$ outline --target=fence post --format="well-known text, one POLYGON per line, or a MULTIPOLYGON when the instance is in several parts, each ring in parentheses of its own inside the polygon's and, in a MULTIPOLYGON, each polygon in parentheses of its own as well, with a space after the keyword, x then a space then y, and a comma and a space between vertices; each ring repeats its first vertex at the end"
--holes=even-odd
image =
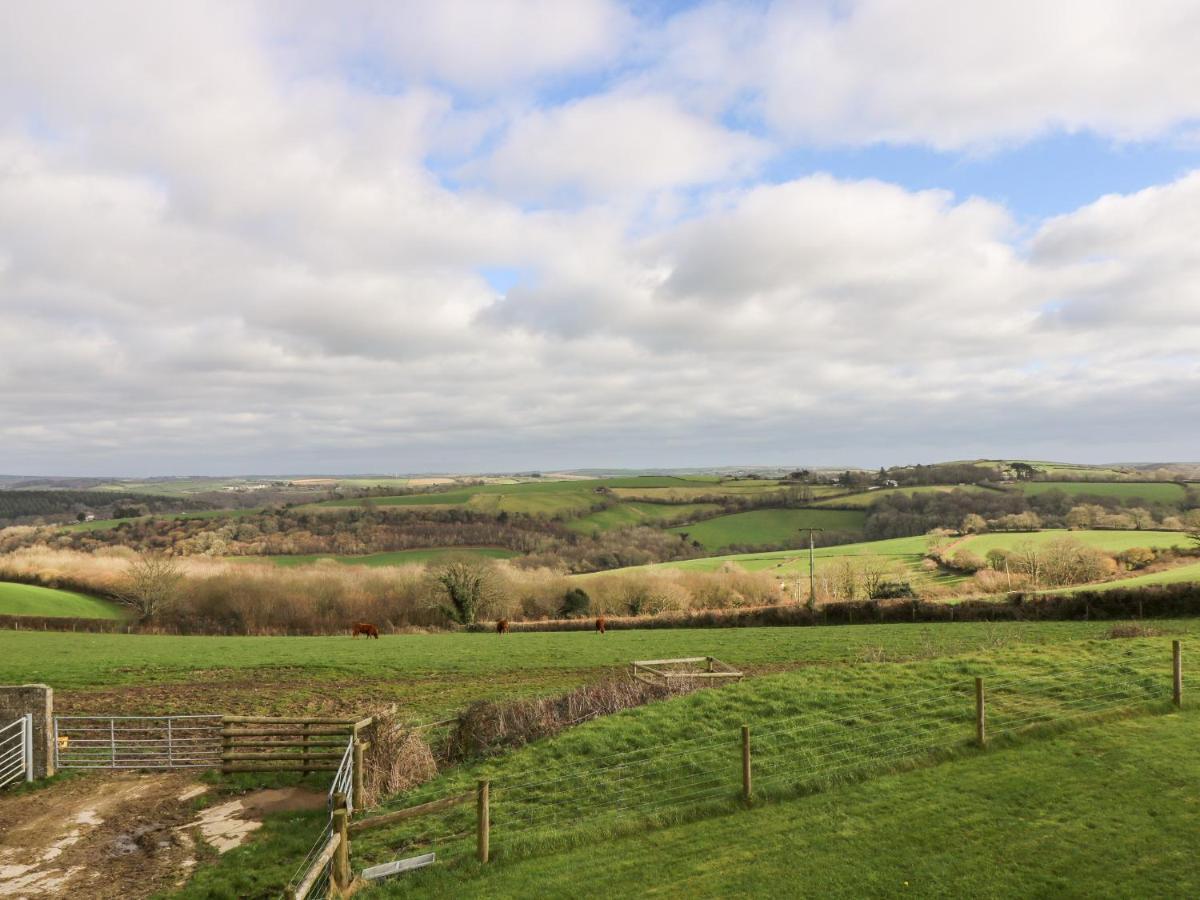
POLYGON ((340 838, 338 847, 334 857, 332 868, 332 881, 338 892, 338 896, 344 895, 350 885, 351 877, 349 837, 345 794, 337 793, 335 797, 335 808, 332 814, 332 822, 333 830, 340 838))
POLYGON ((1182 653, 1180 640, 1173 640, 1173 701, 1175 706, 1181 708, 1182 704, 1182 692, 1183 688, 1182 679, 1182 653))
POLYGON ((353 744, 352 759, 352 801, 354 810, 361 810, 364 805, 364 774, 363 769, 364 749, 363 742, 356 739, 353 744))
POLYGON ((975 677, 976 712, 976 736, 977 742, 980 747, 986 746, 986 701, 983 677, 975 677))
POLYGON ((751 753, 750 738, 750 730, 748 725, 743 725, 741 729, 742 735, 742 768, 743 798, 747 801, 751 800, 752 790, 751 753))
POLYGON ((221 722, 222 740, 222 771, 227 772, 230 762, 228 757, 231 753, 233 748, 233 739, 231 735, 227 733, 231 728, 232 724, 227 716, 222 716, 221 722))
POLYGON ((31 713, 26 713, 24 717, 23 753, 24 757, 25 773, 25 778, 26 782, 32 782, 34 778, 33 735, 33 717, 31 713))
MULTIPOLYGON (((301 749, 303 759, 303 763, 308 766, 310 749, 309 744, 310 738, 309 734, 311 726, 307 723, 302 724, 302 734, 301 739, 303 745, 301 749)), ((303 776, 310 774, 310 770, 306 767, 302 771, 303 776)))
POLYGON ((479 862, 486 864, 489 860, 490 818, 490 782, 486 780, 479 780, 477 791, 477 855, 479 862))

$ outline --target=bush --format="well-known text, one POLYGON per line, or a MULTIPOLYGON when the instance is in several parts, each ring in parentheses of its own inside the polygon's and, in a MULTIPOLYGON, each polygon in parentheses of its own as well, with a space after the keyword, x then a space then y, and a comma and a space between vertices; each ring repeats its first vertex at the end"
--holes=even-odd
POLYGON ((569 618, 589 615, 591 600, 588 594, 582 588, 574 587, 565 593, 560 610, 562 616, 569 618))

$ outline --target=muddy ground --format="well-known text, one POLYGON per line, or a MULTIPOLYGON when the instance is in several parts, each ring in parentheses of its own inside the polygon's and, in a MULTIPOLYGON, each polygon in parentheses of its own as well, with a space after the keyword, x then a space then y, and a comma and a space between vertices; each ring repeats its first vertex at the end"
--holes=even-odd
POLYGON ((299 788, 254 791, 238 797, 208 798, 209 788, 187 773, 129 774, 105 773, 67 778, 37 790, 0 797, 0 898, 84 897, 108 900, 143 898, 184 883, 201 857, 226 852, 246 840, 260 825, 265 813, 322 807, 325 802, 325 793, 299 788))

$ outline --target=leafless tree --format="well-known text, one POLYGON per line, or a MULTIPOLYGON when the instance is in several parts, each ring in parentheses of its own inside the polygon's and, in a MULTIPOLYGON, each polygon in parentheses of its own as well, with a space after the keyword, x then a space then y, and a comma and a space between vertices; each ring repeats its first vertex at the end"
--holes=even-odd
POLYGON ((178 599, 183 575, 176 560, 166 555, 155 553, 143 553, 131 563, 124 580, 115 592, 119 601, 134 610, 140 621, 147 621, 170 609, 178 599))

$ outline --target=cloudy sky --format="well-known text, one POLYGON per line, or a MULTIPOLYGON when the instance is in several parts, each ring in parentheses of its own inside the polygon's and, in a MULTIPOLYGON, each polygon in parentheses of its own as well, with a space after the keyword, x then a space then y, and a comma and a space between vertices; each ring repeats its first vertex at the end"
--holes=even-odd
POLYGON ((1192 0, 898 0, 624 4, 611 0, 439 0, 427 2, 38 2, 0 7, 0 473, 93 474, 409 471, 775 463, 872 465, 987 455, 1104 461, 1200 459, 1200 5, 1192 0))

